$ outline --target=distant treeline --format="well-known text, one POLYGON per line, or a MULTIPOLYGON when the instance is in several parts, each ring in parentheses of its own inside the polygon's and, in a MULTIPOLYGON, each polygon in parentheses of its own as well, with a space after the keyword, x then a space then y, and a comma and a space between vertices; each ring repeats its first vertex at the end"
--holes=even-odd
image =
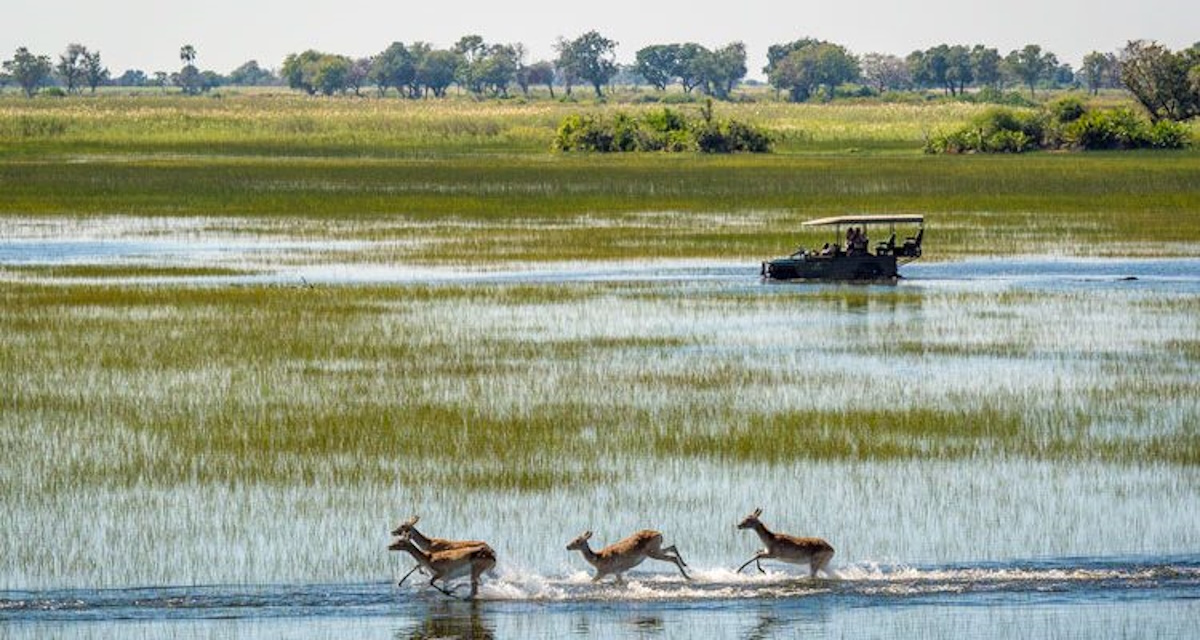
MULTIPOLYGON (((747 74, 746 49, 739 41, 712 50, 696 43, 655 44, 637 50, 633 64, 616 63, 617 43, 592 30, 573 39, 558 38, 553 60, 527 61, 523 44, 488 43, 478 35, 463 36, 450 48, 440 49, 424 42, 394 43, 374 56, 359 58, 313 50, 288 55, 276 71, 251 60, 225 75, 196 67, 197 50, 189 44, 180 48, 181 69, 177 72, 128 70, 113 78, 97 52, 73 42, 55 61, 21 47, 3 66, 0 85, 15 84, 31 96, 46 88, 69 94, 105 85, 175 87, 191 95, 223 86, 285 86, 315 95, 356 94, 372 90, 382 96, 391 93, 410 98, 443 97, 451 86, 480 97, 508 97, 517 91, 527 96, 533 87, 544 87, 553 99, 556 87, 569 97, 577 87, 588 87, 598 99, 616 85, 650 86, 661 92, 678 85, 686 95, 697 92, 716 99, 730 99, 747 74)), ((1035 43, 1006 53, 984 45, 939 45, 902 56, 881 53, 853 54, 840 44, 809 38, 769 46, 764 72, 770 85, 791 101, 830 100, 842 95, 874 95, 897 91, 934 90, 953 96, 982 90, 1001 93, 1022 86, 1034 96, 1039 88, 1076 88, 1096 92, 1108 88, 1129 88, 1155 118, 1185 119, 1200 113, 1200 43, 1176 53, 1155 42, 1133 41, 1119 52, 1090 52, 1077 70, 1035 43)))

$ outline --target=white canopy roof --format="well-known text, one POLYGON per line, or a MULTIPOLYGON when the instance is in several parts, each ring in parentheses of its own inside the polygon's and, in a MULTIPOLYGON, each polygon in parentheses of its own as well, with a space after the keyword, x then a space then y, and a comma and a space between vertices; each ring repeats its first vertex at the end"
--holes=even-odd
POLYGON ((817 219, 803 222, 803 226, 821 226, 866 224, 889 224, 902 223, 923 224, 923 215, 911 214, 907 215, 858 215, 840 216, 817 219))

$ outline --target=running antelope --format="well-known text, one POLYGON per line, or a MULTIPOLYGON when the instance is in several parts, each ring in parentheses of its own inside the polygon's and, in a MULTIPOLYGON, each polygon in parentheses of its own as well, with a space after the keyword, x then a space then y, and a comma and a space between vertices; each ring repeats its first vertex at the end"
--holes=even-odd
POLYGON ((438 586, 435 582, 440 579, 446 585, 450 579, 470 574, 471 584, 470 598, 474 598, 477 593, 481 574, 493 568, 496 563, 495 553, 488 545, 464 547, 439 551, 427 551, 422 549, 413 542, 408 535, 400 535, 387 549, 395 551, 406 551, 432 575, 430 585, 449 596, 454 596, 453 590, 438 586))
POLYGON ((606 575, 614 575, 617 583, 623 582, 622 574, 642 563, 647 557, 674 563, 686 580, 691 579, 684 569, 686 565, 675 546, 662 547, 663 537, 661 533, 651 530, 643 530, 604 548, 597 552, 591 549, 588 542, 592 535, 590 530, 579 536, 567 545, 566 550, 579 550, 585 559, 596 568, 597 572, 592 582, 600 581, 606 575))
POLYGON ((762 512, 762 508, 757 508, 754 512, 747 516, 737 525, 737 529, 753 529, 765 546, 736 571, 740 572, 753 561, 761 573, 765 573, 760 564, 761 559, 772 559, 795 564, 808 564, 810 569, 810 576, 815 577, 818 571, 824 570, 829 573, 827 566, 835 552, 832 546, 822 538, 798 537, 771 532, 759 518, 762 512))
MULTIPOLYGON (((427 537, 414 528, 419 519, 419 515, 414 515, 408 520, 402 522, 391 532, 393 536, 406 536, 417 546, 426 551, 434 552, 460 548, 479 547, 485 547, 492 550, 485 542, 476 540, 452 540, 427 537)), ((398 582, 398 586, 402 586, 406 579, 414 572, 423 567, 419 563, 398 582)))

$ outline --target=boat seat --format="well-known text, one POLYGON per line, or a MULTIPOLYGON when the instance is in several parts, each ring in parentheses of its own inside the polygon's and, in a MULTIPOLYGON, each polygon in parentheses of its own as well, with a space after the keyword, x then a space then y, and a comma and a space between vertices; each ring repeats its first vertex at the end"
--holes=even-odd
POLYGON ((906 238, 901 250, 896 254, 905 257, 919 257, 921 254, 921 244, 923 237, 924 228, 920 228, 916 236, 906 238))
POLYGON ((876 254, 881 256, 893 253, 895 248, 895 233, 893 232, 885 242, 882 242, 877 245, 876 254))

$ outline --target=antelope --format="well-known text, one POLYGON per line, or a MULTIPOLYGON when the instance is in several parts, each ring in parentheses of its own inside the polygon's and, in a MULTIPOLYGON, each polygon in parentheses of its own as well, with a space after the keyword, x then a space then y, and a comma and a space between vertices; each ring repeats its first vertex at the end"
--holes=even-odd
POLYGON ((436 584, 437 579, 447 584, 450 579, 470 573, 471 589, 468 599, 476 597, 481 574, 496 566, 496 557, 494 551, 488 545, 464 547, 438 551, 427 551, 422 549, 407 535, 400 535, 387 549, 395 551, 406 551, 433 576, 429 584, 448 596, 454 596, 453 589, 449 590, 436 584))
MULTIPOLYGON (((474 540, 452 540, 427 537, 414 528, 419 519, 419 515, 415 515, 401 523, 390 533, 394 536, 401 536, 408 537, 413 543, 424 551, 435 552, 461 548, 478 547, 485 547, 492 550, 486 542, 474 540)), ((409 576, 423 567, 419 563, 398 582, 398 586, 402 586, 409 576)))
POLYGON ((568 551, 579 550, 585 559, 596 568, 597 572, 592 581, 597 582, 607 575, 614 575, 617 583, 623 582, 622 574, 642 563, 647 557, 674 563, 686 580, 692 580, 683 568, 687 566, 675 546, 662 547, 663 537, 661 533, 651 530, 639 531, 596 552, 591 549, 588 542, 592 535, 592 531, 588 530, 573 540, 565 547, 568 551))
POLYGON ((442 551, 450 549, 467 547, 488 546, 484 541, 461 541, 427 537, 414 528, 420 517, 415 515, 401 523, 390 533, 394 536, 402 536, 407 535, 413 543, 427 551, 442 551))
POLYGON ((765 573, 760 564, 761 559, 773 559, 795 564, 809 564, 810 576, 815 577, 819 571, 824 570, 829 573, 827 566, 835 552, 832 546, 822 538, 798 537, 771 532, 759 518, 762 512, 762 508, 757 508, 754 512, 747 516, 737 525, 737 529, 753 529, 765 546, 737 570, 738 574, 753 561, 756 565, 759 571, 765 573))

